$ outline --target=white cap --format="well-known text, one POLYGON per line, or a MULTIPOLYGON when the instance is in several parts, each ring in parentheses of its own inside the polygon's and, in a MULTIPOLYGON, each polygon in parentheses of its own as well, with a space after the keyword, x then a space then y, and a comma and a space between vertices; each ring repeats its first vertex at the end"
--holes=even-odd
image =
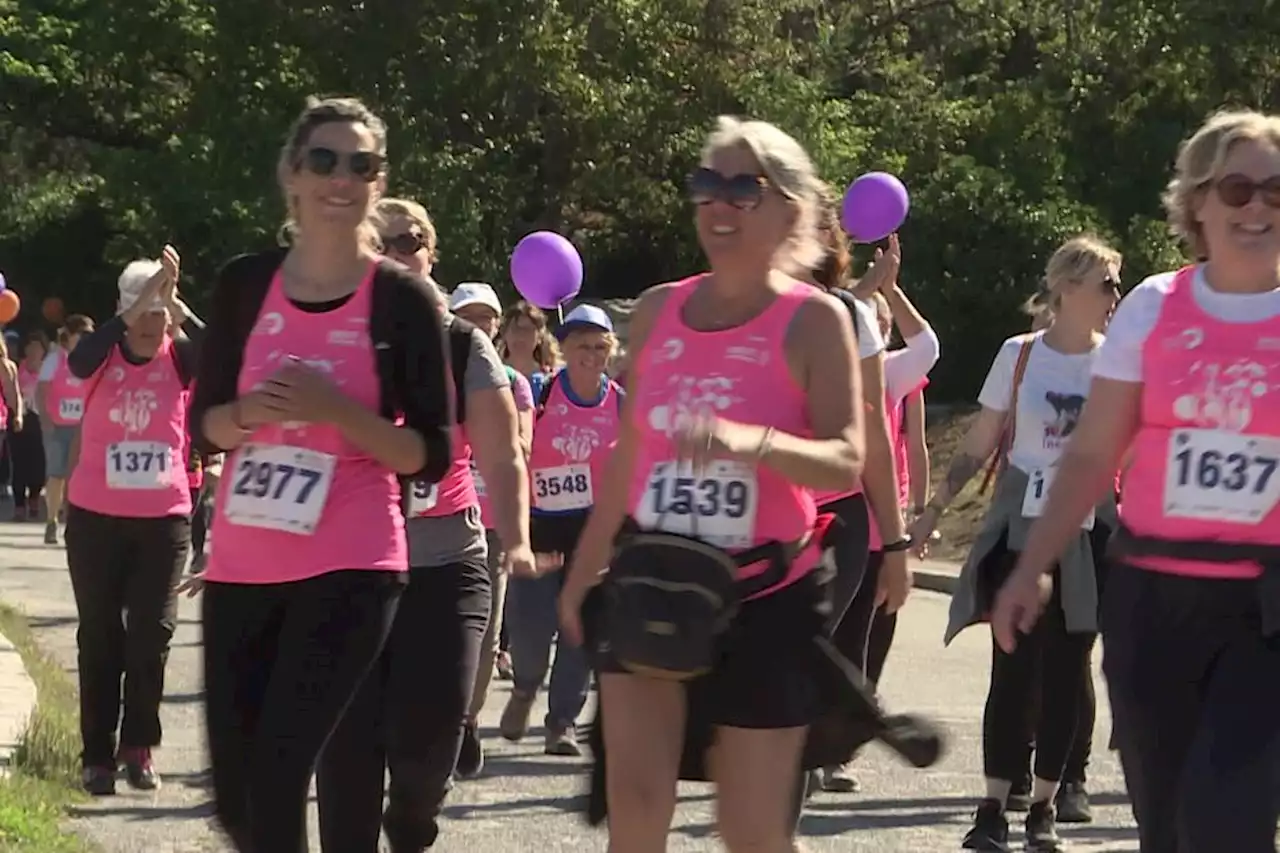
POLYGON ((450 296, 449 303, 449 309, 454 312, 465 306, 477 304, 489 307, 498 315, 502 314, 503 308, 494 290, 489 284, 476 282, 466 282, 458 285, 450 296))
MULTIPOLYGON (((162 269, 161 262, 153 260, 139 260, 130 263, 121 274, 118 280, 120 311, 125 311, 131 308, 141 296, 151 278, 162 269)), ((150 305, 149 312, 157 313, 165 311, 165 304, 158 295, 150 305)))
POLYGON ((589 304, 581 304, 565 316, 563 323, 555 330, 555 337, 562 342, 573 330, 588 328, 610 333, 614 332, 614 326, 607 312, 600 308, 589 304))

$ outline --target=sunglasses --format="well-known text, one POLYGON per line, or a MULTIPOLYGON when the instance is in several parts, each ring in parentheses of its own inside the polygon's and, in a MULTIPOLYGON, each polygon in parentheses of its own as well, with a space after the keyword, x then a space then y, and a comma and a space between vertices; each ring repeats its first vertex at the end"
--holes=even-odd
POLYGON ((755 210, 761 203, 766 189, 769 185, 768 178, 762 175, 742 174, 727 177, 714 170, 706 168, 699 168, 688 178, 687 187, 690 199, 696 205, 705 205, 718 201, 744 211, 755 210))
POLYGON ((1273 176, 1261 182, 1257 182, 1242 174, 1235 173, 1226 175, 1213 183, 1218 196, 1224 205, 1234 208, 1242 208, 1249 204, 1255 196, 1260 193, 1264 204, 1269 208, 1280 209, 1280 176, 1273 176))
POLYGON ((367 151, 360 151, 344 154, 322 146, 307 149, 302 158, 302 165, 312 174, 323 177, 329 177, 338 172, 340 167, 347 173, 367 183, 371 183, 377 179, 385 161, 381 155, 367 151))
POLYGON ((1114 276, 1108 275, 1100 282, 1101 289, 1106 293, 1113 293, 1117 295, 1121 293, 1121 284, 1114 276))
POLYGON ((388 250, 402 256, 409 256, 415 254, 427 245, 422 233, 406 232, 397 235, 380 237, 384 250, 388 250))

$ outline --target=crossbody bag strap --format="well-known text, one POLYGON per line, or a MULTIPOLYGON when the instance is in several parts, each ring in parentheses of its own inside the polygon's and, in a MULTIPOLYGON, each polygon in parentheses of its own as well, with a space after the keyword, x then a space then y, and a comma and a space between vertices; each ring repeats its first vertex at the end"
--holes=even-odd
POLYGON ((998 474, 1002 473, 1007 464, 1008 455, 1013 445, 1016 434, 1017 409, 1020 387, 1024 377, 1036 336, 1028 336, 1022 341, 1013 373, 1010 404, 1005 414, 1000 440, 995 451, 990 460, 980 490, 980 494, 985 494, 998 474))

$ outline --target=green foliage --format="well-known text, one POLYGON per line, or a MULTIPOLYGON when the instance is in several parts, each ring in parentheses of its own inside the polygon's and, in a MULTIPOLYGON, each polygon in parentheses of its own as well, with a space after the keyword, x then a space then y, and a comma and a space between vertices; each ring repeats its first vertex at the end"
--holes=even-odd
POLYGON ((1280 22, 1271 3, 1141 0, 598 0, 284 0, 212 4, 189 0, 0 0, 0 267, 27 302, 22 321, 34 325, 41 297, 58 293, 72 310, 110 311, 115 273, 123 263, 171 241, 183 250, 188 293, 199 308, 217 266, 234 254, 270 244, 283 213, 273 169, 285 129, 308 93, 359 95, 385 117, 391 129, 392 191, 425 202, 443 237, 439 280, 487 279, 504 288, 507 257, 516 240, 534 228, 555 228, 575 241, 587 261, 587 297, 631 296, 652 282, 687 274, 701 264, 681 186, 714 116, 725 112, 765 117, 799 136, 835 185, 873 168, 898 172, 913 191, 913 212, 903 231, 905 282, 942 333, 947 354, 935 379, 935 398, 971 398, 998 339, 1026 327, 1017 310, 1058 241, 1080 230, 1097 231, 1124 249, 1128 282, 1178 263, 1181 256, 1164 226, 1158 199, 1179 141, 1219 104, 1272 107, 1280 96, 1280 22))

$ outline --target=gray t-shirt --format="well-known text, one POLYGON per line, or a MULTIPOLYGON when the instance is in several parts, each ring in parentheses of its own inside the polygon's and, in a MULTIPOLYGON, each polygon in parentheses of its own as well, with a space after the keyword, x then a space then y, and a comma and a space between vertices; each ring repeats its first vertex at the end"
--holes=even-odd
MULTIPOLYGON (((478 507, 472 507, 454 515, 430 518, 411 518, 406 524, 410 563, 414 567, 429 567, 474 560, 484 564, 487 557, 485 533, 478 507)), ((465 373, 464 394, 500 388, 508 388, 510 384, 505 367, 492 342, 478 329, 472 332, 471 347, 465 373)), ((446 329, 452 325, 455 315, 445 314, 446 329)))

